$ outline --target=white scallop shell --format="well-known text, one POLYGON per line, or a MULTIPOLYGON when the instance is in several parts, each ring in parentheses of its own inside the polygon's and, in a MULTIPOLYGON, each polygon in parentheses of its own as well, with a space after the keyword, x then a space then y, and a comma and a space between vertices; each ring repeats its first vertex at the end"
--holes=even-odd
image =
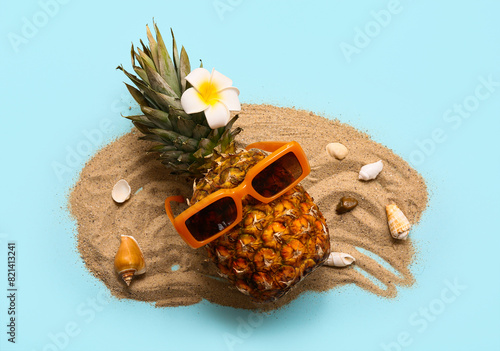
POLYGON ((347 147, 340 143, 330 143, 326 146, 326 150, 329 155, 329 156, 337 158, 338 160, 342 160, 343 159, 347 156, 348 152, 348 151, 347 147))
POLYGON ((126 180, 122 179, 121 178, 114 186, 111 194, 114 201, 118 203, 122 203, 129 199, 131 194, 131 188, 126 180))
POLYGON ((382 170, 383 169, 383 165, 382 160, 379 160, 379 161, 365 165, 360 169, 359 174, 359 179, 362 180, 368 180, 375 179, 382 170))
POLYGON ((324 265, 328 266, 337 267, 345 267, 350 265, 355 262, 355 258, 352 256, 348 254, 340 252, 332 252, 327 259, 324 264, 324 265))

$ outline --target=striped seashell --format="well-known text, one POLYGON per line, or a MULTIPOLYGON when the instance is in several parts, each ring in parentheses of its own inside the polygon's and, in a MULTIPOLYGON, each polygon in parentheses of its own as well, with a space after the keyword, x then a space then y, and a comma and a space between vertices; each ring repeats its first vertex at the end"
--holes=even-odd
POLYGON ((386 210, 387 214, 389 228, 391 234, 395 239, 406 240, 410 230, 411 226, 407 218, 401 210, 395 204, 391 204, 386 206, 386 210))

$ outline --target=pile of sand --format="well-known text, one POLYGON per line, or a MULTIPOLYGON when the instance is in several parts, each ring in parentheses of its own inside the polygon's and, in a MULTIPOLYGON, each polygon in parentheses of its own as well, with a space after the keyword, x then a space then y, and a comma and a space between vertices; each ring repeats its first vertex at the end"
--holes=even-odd
MULTIPOLYGON (((398 286, 411 286, 415 280, 409 268, 414 259, 413 240, 399 241, 392 238, 388 230, 385 207, 389 202, 395 202, 414 225, 418 222, 427 204, 427 190, 423 178, 402 159, 387 148, 373 141, 365 134, 348 125, 321 117, 306 111, 263 105, 243 105, 237 125, 243 128, 238 140, 244 145, 256 141, 275 140, 299 142, 308 156, 312 169, 311 173, 302 184, 313 197, 326 218, 329 227, 333 251, 347 252, 356 258, 356 265, 344 268, 320 267, 277 302, 264 307, 270 309, 283 306, 305 291, 324 291, 346 284, 355 284, 372 293, 386 297, 396 297, 398 286), (358 172, 362 165, 380 160, 384 162, 384 169, 376 179, 368 182, 358 181, 358 172), (339 161, 326 155, 325 146, 331 142, 339 142, 348 147, 349 153, 345 160, 339 161), (352 212, 341 215, 336 214, 335 207, 342 196, 352 196, 360 202, 352 212), (364 253, 356 249, 361 248, 379 256, 394 268, 395 274, 364 253), (376 278, 379 284, 361 274, 361 270, 376 278)), ((78 233, 78 248, 89 271, 103 281, 114 296, 152 302, 159 306, 174 306, 194 304, 204 299, 214 303, 241 308, 256 308, 253 303, 217 274, 204 249, 195 250, 188 247, 174 230, 164 211, 164 199, 170 195, 191 196, 193 186, 180 177, 170 175, 153 154, 144 153, 152 144, 136 139, 141 134, 134 130, 100 150, 84 167, 70 195, 70 210, 77 221, 78 233), (134 236, 140 244, 147 262, 147 273, 136 277, 128 289, 114 271, 113 264, 121 233, 134 236), (120 205, 113 201, 110 194, 114 184, 123 177, 130 183, 133 193, 131 199, 120 205)))

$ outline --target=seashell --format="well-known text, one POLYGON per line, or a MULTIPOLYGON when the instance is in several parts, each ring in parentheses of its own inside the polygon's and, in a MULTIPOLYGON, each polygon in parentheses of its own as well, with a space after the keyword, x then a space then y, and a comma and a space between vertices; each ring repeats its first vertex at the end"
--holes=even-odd
POLYGON ((114 186, 112 192, 112 197, 114 201, 118 203, 122 203, 129 199, 131 193, 131 189, 127 181, 123 179, 120 179, 114 186))
POLYGON ((348 149, 343 144, 339 143, 330 143, 326 146, 326 150, 329 155, 329 156, 337 158, 338 160, 342 160, 346 157, 348 153, 348 149))
POLYGON ((406 240, 410 230, 411 226, 407 218, 402 211, 398 208, 396 204, 391 204, 386 206, 386 210, 387 214, 389 228, 391 234, 395 239, 406 240))
POLYGON ((131 236, 125 235, 121 235, 121 242, 115 257, 114 266, 115 270, 125 282, 129 286, 133 276, 142 274, 146 272, 146 266, 143 254, 136 240, 131 236))
POLYGON ((355 262, 355 258, 352 256, 348 254, 340 252, 332 252, 324 263, 324 265, 328 266, 337 267, 345 267, 350 265, 355 262))
POLYGON ((343 214, 352 210, 358 205, 358 201, 354 198, 350 197, 342 197, 336 208, 337 215, 338 214, 343 214))
POLYGON ((379 161, 365 165, 360 169, 359 174, 359 179, 367 181, 368 180, 375 179, 382 170, 383 169, 383 165, 382 160, 379 160, 379 161))

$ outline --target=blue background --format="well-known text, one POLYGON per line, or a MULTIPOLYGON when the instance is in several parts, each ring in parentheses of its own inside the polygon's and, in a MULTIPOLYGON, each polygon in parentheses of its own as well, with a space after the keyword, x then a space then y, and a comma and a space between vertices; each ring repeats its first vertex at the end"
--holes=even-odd
POLYGON ((0 17, 1 148, 0 296, 6 294, 6 241, 16 240, 18 252, 18 332, 16 345, 6 342, 7 298, 0 297, 0 348, 4 350, 218 350, 303 350, 307 348, 322 350, 499 350, 500 303, 498 266, 499 229, 494 223, 500 213, 498 176, 500 171, 498 152, 500 89, 497 82, 487 88, 480 79, 500 82, 500 3, 496 1, 404 1, 394 8, 389 1, 263 1, 233 0, 184 2, 162 1, 63 1, 3 1, 0 17), (418 246, 417 286, 401 289, 396 300, 381 299, 352 286, 319 294, 305 294, 284 309, 262 316, 205 302, 190 307, 156 308, 146 303, 114 299, 100 281, 88 274, 75 247, 75 227, 66 210, 67 195, 85 161, 102 146, 131 128, 128 121, 120 117, 133 103, 122 82, 126 78, 114 68, 121 63, 130 69, 129 44, 146 38, 145 26, 154 16, 167 39, 169 26, 175 30, 178 44, 185 45, 194 67, 201 57, 206 68, 214 67, 233 79, 243 102, 275 104, 307 109, 356 126, 406 159, 425 177, 431 194, 428 208, 412 235, 418 246), (457 122, 448 111, 466 103, 471 113, 457 122), (90 146, 84 132, 100 129, 104 137, 90 146), (451 282, 461 286, 453 295, 447 287, 451 282), (351 55, 341 50, 351 45, 351 55), (110 123, 110 129, 101 128, 101 123, 110 123), (431 311, 424 325, 425 309, 431 311), (67 160, 76 149, 78 157, 67 160), (385 11, 393 9, 390 20, 385 11))

